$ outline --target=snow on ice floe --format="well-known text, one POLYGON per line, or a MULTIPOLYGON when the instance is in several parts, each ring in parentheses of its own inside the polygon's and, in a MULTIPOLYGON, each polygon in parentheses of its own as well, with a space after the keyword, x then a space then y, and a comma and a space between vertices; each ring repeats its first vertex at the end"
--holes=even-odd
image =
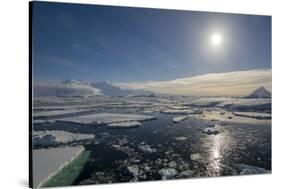
POLYGON ((69 109, 71 110, 60 110, 46 111, 42 111, 33 113, 33 117, 36 118, 45 118, 53 116, 60 116, 74 114, 79 113, 86 112, 88 111, 82 110, 73 110, 69 109))
POLYGON ((271 119, 271 115, 270 113, 266 113, 252 112, 234 112, 232 113, 236 116, 248 117, 250 118, 261 119, 271 119))
POLYGON ((179 141, 183 141, 187 140, 187 137, 181 136, 179 137, 174 137, 175 140, 179 141))
POLYGON ((235 164, 233 165, 234 169, 236 169, 240 175, 255 174, 259 174, 270 173, 270 171, 266 170, 266 169, 254 166, 247 165, 243 164, 235 164))
POLYGON ((198 98, 188 101, 190 102, 185 103, 185 105, 201 107, 214 107, 229 108, 237 110, 245 110, 254 109, 258 110, 267 109, 271 109, 271 99, 253 99, 237 98, 233 98, 219 97, 215 98, 209 97, 211 98, 198 98))
POLYGON ((32 150, 33 156, 33 186, 37 188, 41 187, 45 183, 55 175, 66 166, 70 163, 84 151, 84 147, 82 146, 77 146, 73 147, 63 147, 44 149, 34 149, 32 150))
POLYGON ((198 98, 196 99, 186 103, 186 105, 194 106, 203 107, 209 107, 214 106, 225 101, 229 100, 231 98, 198 98))
POLYGON ((128 121, 130 122, 125 122, 111 123, 107 125, 107 128, 127 128, 138 127, 142 125, 140 122, 136 121, 128 121))
POLYGON ((271 125, 271 119, 258 119, 250 117, 242 116, 238 116, 233 114, 232 112, 223 110, 224 109, 212 108, 214 109, 204 110, 202 115, 191 115, 189 116, 194 116, 198 118, 213 121, 217 121, 228 124, 241 124, 260 125, 271 125))
POLYGON ((251 99, 233 98, 229 98, 220 103, 215 106, 217 107, 228 108, 234 110, 262 110, 266 109, 267 110, 271 110, 271 99, 251 99))
POLYGON ((174 117, 172 121, 175 123, 179 123, 184 121, 184 120, 188 119, 188 116, 180 116, 178 117, 174 117))
POLYGON ((57 131, 53 130, 51 131, 33 131, 33 135, 32 137, 33 141, 33 145, 40 145, 45 146, 62 144, 66 144, 79 141, 86 140, 94 139, 96 135, 92 134, 82 134, 72 133, 64 131, 57 131))
POLYGON ((144 121, 153 120, 157 118, 153 116, 142 115, 132 114, 106 113, 98 113, 96 114, 92 114, 77 116, 68 117, 66 118, 56 119, 57 122, 64 122, 81 124, 86 125, 107 125, 115 123, 129 122, 136 121, 144 121))
POLYGON ((192 109, 191 111, 190 109, 184 110, 166 109, 164 110, 162 110, 161 113, 168 114, 182 115, 189 114, 201 114, 202 112, 202 110, 192 109))

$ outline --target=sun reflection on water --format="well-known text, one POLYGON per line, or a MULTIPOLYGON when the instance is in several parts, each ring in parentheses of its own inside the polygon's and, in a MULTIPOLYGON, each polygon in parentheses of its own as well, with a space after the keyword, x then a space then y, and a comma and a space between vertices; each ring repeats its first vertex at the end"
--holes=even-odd
POLYGON ((229 142, 229 138, 226 133, 222 133, 215 135, 211 135, 208 141, 209 143, 210 149, 208 158, 207 163, 208 163, 207 168, 207 174, 210 176, 217 176, 221 175, 221 173, 223 166, 222 162, 224 153, 224 150, 228 148, 229 142))

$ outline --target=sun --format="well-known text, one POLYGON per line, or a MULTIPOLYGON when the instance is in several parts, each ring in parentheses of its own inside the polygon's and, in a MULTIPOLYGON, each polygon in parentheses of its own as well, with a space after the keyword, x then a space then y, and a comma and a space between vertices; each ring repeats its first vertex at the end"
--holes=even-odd
POLYGON ((222 42, 222 38, 220 34, 219 33, 215 33, 211 35, 210 41, 213 46, 220 46, 222 42))

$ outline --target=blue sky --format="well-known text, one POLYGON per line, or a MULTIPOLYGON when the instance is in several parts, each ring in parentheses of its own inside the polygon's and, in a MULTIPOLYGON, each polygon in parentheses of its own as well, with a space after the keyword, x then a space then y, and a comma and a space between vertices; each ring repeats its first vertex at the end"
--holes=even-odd
POLYGON ((102 81, 107 81, 123 83, 130 82, 165 81, 211 73, 219 73, 260 69, 271 69, 271 17, 267 16, 243 15, 186 11, 132 8, 57 3, 35 2, 33 12, 33 72, 35 80, 64 80, 70 78, 78 80, 84 80, 97 82, 102 81), (210 36, 214 33, 220 33, 223 42, 219 48, 210 46, 210 36))

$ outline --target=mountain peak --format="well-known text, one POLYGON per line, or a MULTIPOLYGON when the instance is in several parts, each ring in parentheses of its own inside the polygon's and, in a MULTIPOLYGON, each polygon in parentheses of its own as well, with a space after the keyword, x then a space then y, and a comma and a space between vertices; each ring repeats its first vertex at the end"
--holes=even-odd
POLYGON ((76 85, 80 84, 80 82, 72 79, 68 79, 64 81, 61 83, 67 85, 78 84, 76 85))
POLYGON ((271 94, 268 90, 264 89, 266 88, 262 86, 258 88, 254 91, 248 96, 246 97, 249 98, 271 98, 271 94))

